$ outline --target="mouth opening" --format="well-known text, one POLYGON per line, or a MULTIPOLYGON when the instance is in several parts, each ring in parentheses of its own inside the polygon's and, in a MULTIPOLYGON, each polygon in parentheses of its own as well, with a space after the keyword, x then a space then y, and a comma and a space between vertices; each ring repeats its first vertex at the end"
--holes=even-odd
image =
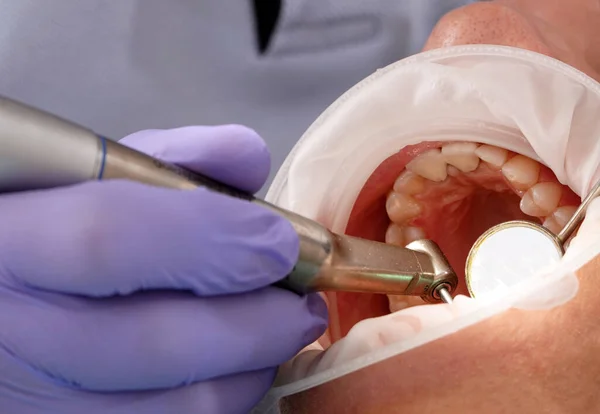
MULTIPOLYGON (((352 236, 404 246, 412 241, 425 238, 436 241, 459 276, 459 286, 455 294, 469 295, 464 278, 465 261, 471 247, 479 236, 494 225, 511 220, 526 220, 540 223, 556 234, 572 215, 581 199, 567 186, 561 185, 548 167, 522 155, 500 147, 469 142, 448 141, 444 142, 426 142, 406 147, 383 162, 371 175, 363 187, 353 206, 345 233, 352 236)), ((340 292, 327 294, 330 313, 330 328, 321 342, 324 347, 342 338, 357 323, 368 318, 383 316, 410 306, 425 305, 424 301, 417 297, 360 294, 340 292)))

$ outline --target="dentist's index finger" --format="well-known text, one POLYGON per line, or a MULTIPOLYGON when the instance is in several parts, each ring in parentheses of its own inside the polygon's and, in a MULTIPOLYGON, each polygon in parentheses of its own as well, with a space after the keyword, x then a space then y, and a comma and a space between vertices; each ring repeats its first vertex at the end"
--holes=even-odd
POLYGON ((258 191, 266 181, 270 170, 270 153, 265 143, 259 135, 251 129, 240 125, 223 125, 221 126, 192 126, 166 130, 149 130, 137 132, 122 139, 120 143, 159 159, 206 175, 212 178, 251 193, 258 191))
POLYGON ((47 290, 92 296, 124 295, 138 290, 165 289, 191 290, 198 296, 220 295, 255 290, 280 280, 292 270, 299 253, 298 237, 289 223, 281 217, 255 204, 225 196, 203 189, 183 191, 152 187, 125 181, 91 182, 68 188, 3 196, 0 200, 0 262, 7 272, 0 271, 0 277, 10 275, 10 282, 16 280, 25 285, 47 290))

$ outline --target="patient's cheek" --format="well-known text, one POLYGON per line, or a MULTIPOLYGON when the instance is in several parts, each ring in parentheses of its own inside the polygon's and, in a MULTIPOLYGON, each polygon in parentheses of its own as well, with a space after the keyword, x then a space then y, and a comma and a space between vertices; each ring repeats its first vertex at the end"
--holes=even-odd
POLYGON ((535 28, 531 25, 527 19, 513 9, 496 3, 477 3, 451 11, 440 20, 433 30, 425 46, 423 51, 457 45, 476 44, 488 44, 517 47, 548 55, 551 55, 549 48, 544 44, 535 28))
POLYGON ((579 281, 579 289, 577 295, 576 302, 579 304, 581 317, 589 320, 594 326, 595 335, 598 337, 600 347, 600 326, 597 322, 597 317, 600 313, 600 255, 592 260, 581 268, 577 273, 579 281))

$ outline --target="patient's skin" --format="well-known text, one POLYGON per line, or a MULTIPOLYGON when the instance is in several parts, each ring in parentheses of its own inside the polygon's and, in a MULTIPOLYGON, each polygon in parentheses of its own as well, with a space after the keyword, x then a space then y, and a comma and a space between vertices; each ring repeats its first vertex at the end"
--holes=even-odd
MULTIPOLYGON (((600 290, 600 259, 598 257, 579 271, 580 288, 576 298, 561 307, 546 311, 511 310, 457 333, 286 399, 284 406, 294 413, 465 413, 562 413, 591 413, 600 411, 600 302, 597 295, 600 290)), ((508 0, 475 4, 455 10, 443 17, 433 31, 424 50, 454 45, 480 43, 515 46, 547 54, 571 65, 600 81, 600 2, 588 0, 508 0)))
POLYGON ((490 2, 479 3, 457 9, 444 16, 433 30, 424 48, 427 50, 462 44, 493 44, 517 47, 545 54, 560 60, 584 72, 589 76, 600 81, 600 2, 593 0, 498 0, 490 2))

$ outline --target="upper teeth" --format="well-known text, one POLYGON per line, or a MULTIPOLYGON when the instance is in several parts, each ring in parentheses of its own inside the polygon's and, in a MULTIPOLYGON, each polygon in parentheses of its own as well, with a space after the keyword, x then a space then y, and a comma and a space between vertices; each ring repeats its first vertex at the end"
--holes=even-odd
POLYGON ((520 205, 522 211, 526 214, 537 217, 545 217, 551 214, 558 206, 562 193, 562 188, 559 183, 549 182, 540 182, 529 188, 522 198, 520 205))
POLYGON ((386 210, 391 220, 397 223, 402 223, 420 214, 422 209, 420 204, 409 195, 392 191, 387 199, 386 206, 386 210))
POLYGON ((432 149, 422 154, 415 158, 406 165, 406 169, 432 181, 439 182, 444 181, 447 176, 447 163, 440 149, 432 149))
POLYGON ((573 215, 577 207, 573 206, 562 206, 557 208, 554 212, 545 219, 543 225, 555 234, 559 233, 573 215))
POLYGON ((425 189, 425 179, 421 176, 407 171, 399 175, 394 184, 393 189, 396 192, 412 195, 420 193, 425 189))
MULTIPOLYGON (((408 163, 405 170, 397 178, 387 198, 386 209, 392 223, 388 227, 385 237, 386 243, 404 246, 413 241, 426 238, 424 229, 408 224, 421 215, 428 206, 420 203, 427 195, 427 190, 433 186, 441 191, 435 194, 435 204, 445 207, 444 213, 453 214, 460 208, 462 200, 473 192, 470 182, 478 182, 482 187, 498 191, 505 191, 506 187, 502 177, 522 196, 520 204, 521 210, 526 214, 545 219, 544 226, 556 234, 560 231, 575 211, 575 206, 559 206, 564 189, 558 182, 550 181, 540 182, 541 165, 535 161, 519 154, 515 155, 504 149, 488 145, 479 145, 475 143, 447 143, 440 149, 431 149, 421 154, 408 163), (467 184, 460 186, 461 181, 467 184), (483 163, 486 167, 479 168, 483 163)), ((393 312, 406 307, 423 303, 420 299, 389 295, 390 310, 393 312)))
POLYGON ((500 169, 506 162, 508 158, 508 151, 502 148, 488 145, 482 145, 475 150, 475 154, 482 160, 486 162, 495 168, 500 169))
MULTIPOLYGON (((454 142, 445 144, 441 149, 430 149, 419 155, 408 163, 405 170, 396 180, 386 202, 386 209, 391 221, 404 226, 423 212, 423 207, 419 201, 419 194, 426 191, 428 183, 445 181, 449 176, 458 177, 466 173, 471 173, 477 170, 482 161, 494 170, 499 170, 513 188, 522 194, 520 206, 524 213, 534 217, 546 218, 545 223, 554 230, 568 220, 567 213, 572 214, 572 209, 559 207, 564 188, 557 182, 539 182, 541 167, 539 163, 527 157, 517 154, 511 157, 509 151, 494 146, 471 143, 454 142)), ((439 203, 449 207, 453 200, 460 200, 466 196, 462 191, 447 190, 439 196, 439 203)), ((479 175, 474 177, 483 177, 481 185, 486 188, 504 187, 496 179, 485 181, 485 176, 479 175)), ((399 241, 399 237, 390 237, 399 241)), ((467 194, 471 190, 466 188, 467 194)))
POLYGON ((530 158, 520 155, 516 155, 506 162, 502 167, 502 173, 511 183, 516 190, 527 190, 535 184, 538 180, 540 168, 540 164, 530 158))
POLYGON ((479 166, 480 158, 474 153, 477 148, 477 144, 470 142, 464 143, 453 143, 445 145, 441 151, 447 163, 457 168, 463 172, 470 172, 475 170, 479 166))
POLYGON ((407 226, 401 227, 396 224, 392 223, 388 228, 386 232, 385 239, 386 243, 400 246, 404 246, 414 241, 419 240, 426 238, 424 230, 418 227, 411 226, 407 226))

